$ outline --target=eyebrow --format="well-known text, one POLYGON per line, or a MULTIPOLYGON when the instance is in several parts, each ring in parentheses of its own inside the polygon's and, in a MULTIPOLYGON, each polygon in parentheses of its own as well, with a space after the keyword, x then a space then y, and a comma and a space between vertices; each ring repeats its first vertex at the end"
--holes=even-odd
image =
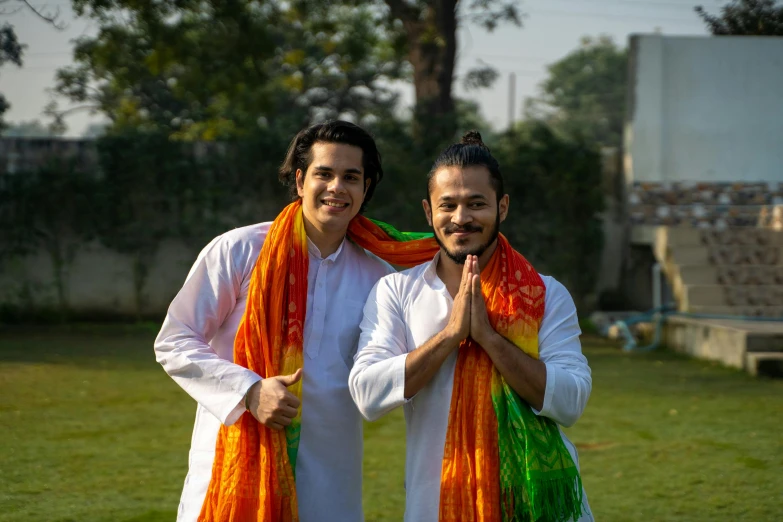
MULTIPOLYGON (((314 169, 315 170, 330 172, 333 172, 334 169, 328 166, 315 166, 314 169)), ((360 169, 355 168, 351 168, 345 169, 345 173, 362 174, 362 170, 360 169)))
MULTIPOLYGON (((488 198, 484 195, 479 193, 474 193, 464 199, 471 200, 480 200, 478 199, 484 200, 488 198)), ((448 195, 444 195, 439 198, 440 201, 454 201, 458 199, 462 199, 464 198, 459 198, 452 196, 448 195)))

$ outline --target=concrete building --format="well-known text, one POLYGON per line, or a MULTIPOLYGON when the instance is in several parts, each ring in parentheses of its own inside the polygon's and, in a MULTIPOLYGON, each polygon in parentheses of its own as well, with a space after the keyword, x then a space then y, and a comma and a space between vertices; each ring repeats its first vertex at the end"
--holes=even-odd
POLYGON ((671 318, 667 324, 667 338, 672 345, 686 352, 743 367, 760 358, 750 352, 770 352, 769 358, 783 358, 783 323, 767 322, 764 328, 741 320, 750 317, 783 318, 783 235, 778 224, 783 198, 783 38, 757 37, 672 37, 645 35, 631 37, 629 59, 629 90, 623 161, 630 240, 622 277, 623 287, 637 309, 648 309, 672 298, 680 312, 710 316, 696 319, 671 318), (737 339, 762 339, 737 344, 737 339))

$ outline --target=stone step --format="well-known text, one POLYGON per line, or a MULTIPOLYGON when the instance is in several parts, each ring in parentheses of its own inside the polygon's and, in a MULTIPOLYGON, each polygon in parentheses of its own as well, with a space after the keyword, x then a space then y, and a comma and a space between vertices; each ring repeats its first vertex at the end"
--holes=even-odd
POLYGON ((783 266, 783 247, 775 246, 746 246, 733 245, 729 246, 682 246, 668 249, 664 257, 660 257, 656 251, 656 257, 661 260, 679 265, 748 265, 783 266))
POLYGON ((645 204, 656 205, 687 205, 724 206, 771 205, 783 198, 783 183, 762 181, 723 182, 687 181, 661 182, 635 181, 628 186, 628 200, 631 205, 645 204))
POLYGON ((719 316, 748 317, 781 318, 783 321, 783 306, 725 306, 695 305, 685 310, 681 308, 681 311, 697 314, 703 314, 719 316))
POLYGON ((687 285, 708 285, 719 284, 718 275, 719 266, 711 265, 673 265, 671 276, 673 278, 679 279, 678 284, 687 285))
POLYGON ((707 229, 688 227, 660 227, 657 232, 660 239, 665 241, 669 248, 690 245, 734 245, 783 246, 783 231, 759 228, 747 228, 707 229))
POLYGON ((654 235, 653 248, 656 258, 660 261, 671 255, 672 251, 684 247, 708 246, 713 247, 783 247, 783 231, 757 228, 731 229, 720 230, 710 229, 701 229, 690 227, 656 227, 654 235))
POLYGON ((693 306, 719 306, 742 307, 775 306, 783 307, 783 285, 725 285, 713 284, 711 285, 684 285, 683 289, 681 306, 686 310, 691 310, 693 306))
POLYGON ((691 246, 681 246, 671 250, 667 250, 665 260, 680 266, 685 265, 707 265, 712 264, 710 260, 710 253, 707 247, 700 245, 693 245, 691 246))
POLYGON ((688 245, 701 245, 703 232, 701 229, 690 227, 660 227, 657 232, 656 240, 665 242, 667 248, 672 247, 688 245))
POLYGON ((761 321, 706 319, 674 315, 666 318, 663 331, 663 340, 666 345, 678 351, 703 359, 718 361, 729 366, 743 369, 755 375, 759 360, 783 359, 783 321, 761 321))
POLYGON ((725 315, 783 317, 783 232, 765 229, 699 229, 691 227, 659 227, 655 232, 653 247, 655 256, 668 280, 679 310, 709 314, 725 315))
POLYGON ((631 225, 653 225, 673 227, 712 228, 720 230, 728 228, 757 228, 770 212, 770 205, 660 205, 639 204, 628 206, 628 217, 631 225))
POLYGON ((783 266, 755 265, 672 265, 671 275, 673 279, 679 278, 682 285, 708 285, 712 284, 735 285, 783 285, 783 266))
POLYGON ((783 352, 746 352, 746 359, 745 368, 752 376, 758 376, 759 372, 759 366, 761 362, 775 361, 779 363, 783 363, 783 352))

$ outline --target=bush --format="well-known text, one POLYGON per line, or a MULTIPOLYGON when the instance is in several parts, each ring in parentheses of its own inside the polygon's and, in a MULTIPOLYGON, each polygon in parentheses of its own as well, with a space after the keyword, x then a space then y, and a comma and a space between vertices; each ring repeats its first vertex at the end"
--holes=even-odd
MULTIPOLYGON (((55 198, 46 206, 57 210, 47 222, 50 239, 64 239, 57 231, 67 224, 69 239, 97 237, 106 247, 133 257, 138 316, 142 318, 146 302, 142 293, 149 264, 162 240, 176 238, 197 250, 216 235, 235 227, 274 218, 288 201, 286 189, 277 182, 277 170, 294 132, 267 129, 230 143, 187 143, 172 141, 162 135, 133 131, 110 135, 98 140, 99 172, 86 175, 67 163, 49 165, 39 173, 18 173, 15 179, 34 182, 35 193, 55 198)), ((511 204, 509 216, 502 229, 513 245, 543 273, 554 275, 568 287, 581 309, 594 286, 602 245, 602 229, 599 217, 602 207, 600 155, 586 143, 559 138, 544 124, 526 124, 498 136, 483 136, 500 162, 511 204)), ((380 120, 372 127, 384 160, 385 177, 368 209, 368 216, 389 222, 401 230, 422 231, 428 228, 420 202, 426 195, 426 176, 436 157, 412 140, 409 123, 389 118, 380 120)), ((5 203, 0 214, 6 231, 17 230, 13 238, 26 237, 31 218, 24 209, 35 209, 34 214, 39 221, 53 212, 42 213, 31 201, 29 183, 16 185, 7 181, 1 184, 5 203), (10 212, 8 203, 19 208, 10 212)), ((59 252, 72 247, 58 243, 51 250, 67 264, 68 256, 59 252)), ((0 241, 0 252, 8 251, 12 234, 6 234, 6 241, 0 241)))
POLYGON ((545 124, 538 122, 522 124, 499 137, 495 153, 500 163, 511 202, 505 229, 511 243, 536 266, 539 272, 551 274, 569 288, 580 310, 586 308, 588 295, 595 287, 603 244, 603 232, 600 214, 603 209, 603 196, 601 190, 601 157, 594 144, 559 137, 545 124))

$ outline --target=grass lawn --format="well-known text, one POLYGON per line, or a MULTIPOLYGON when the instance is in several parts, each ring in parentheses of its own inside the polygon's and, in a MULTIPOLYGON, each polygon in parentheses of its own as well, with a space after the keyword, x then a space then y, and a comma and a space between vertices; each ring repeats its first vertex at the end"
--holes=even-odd
MULTIPOLYGON (((152 350, 153 329, 121 326, 0 332, 0 521, 95 521, 130 522, 174 520, 184 474, 195 407, 190 398, 169 379, 155 362, 152 350)), ((783 521, 783 381, 757 379, 707 363, 687 360, 667 352, 627 355, 599 340, 587 340, 584 348, 593 369, 594 390, 584 417, 568 433, 579 448, 584 484, 598 521, 783 521)), ((401 521, 403 510, 404 425, 399 411, 381 421, 367 425, 364 492, 367 521, 401 521)))

